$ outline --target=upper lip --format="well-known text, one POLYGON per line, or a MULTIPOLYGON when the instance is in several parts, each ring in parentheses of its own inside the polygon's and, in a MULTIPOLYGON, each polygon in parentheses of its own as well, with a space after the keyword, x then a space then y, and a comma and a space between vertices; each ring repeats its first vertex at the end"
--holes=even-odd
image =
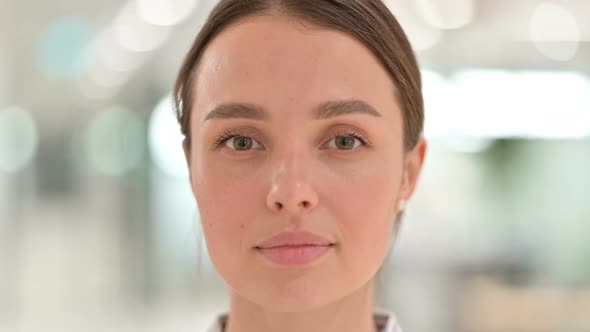
POLYGON ((298 231, 282 232, 274 236, 273 236, 257 245, 256 248, 261 249, 266 249, 275 247, 288 246, 314 245, 319 246, 325 246, 334 244, 333 242, 322 236, 307 231, 303 231, 298 231))

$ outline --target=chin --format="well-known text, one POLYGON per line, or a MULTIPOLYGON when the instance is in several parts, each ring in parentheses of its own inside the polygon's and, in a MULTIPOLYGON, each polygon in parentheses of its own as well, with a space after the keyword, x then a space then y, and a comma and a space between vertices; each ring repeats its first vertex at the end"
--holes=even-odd
POLYGON ((255 291, 258 304, 277 312, 300 312, 311 311, 327 305, 339 299, 339 296, 330 292, 330 288, 326 287, 325 283, 321 283, 316 280, 307 280, 303 277, 299 277, 282 283, 278 282, 270 288, 268 284, 263 290, 255 291))

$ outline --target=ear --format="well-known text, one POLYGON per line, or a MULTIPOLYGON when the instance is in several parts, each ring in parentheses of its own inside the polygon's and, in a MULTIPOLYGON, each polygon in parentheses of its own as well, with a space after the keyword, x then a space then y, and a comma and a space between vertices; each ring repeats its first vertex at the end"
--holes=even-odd
POLYGON ((404 168, 402 176, 402 181, 398 200, 408 201, 414 192, 420 175, 422 170, 426 152, 427 144, 426 140, 422 137, 421 137, 415 147, 410 151, 406 152, 404 159, 404 168))
POLYGON ((189 143, 187 138, 185 137, 182 142, 182 145, 188 170, 189 172, 189 178, 192 188, 192 182, 191 169, 190 164, 191 166, 191 153, 189 143))

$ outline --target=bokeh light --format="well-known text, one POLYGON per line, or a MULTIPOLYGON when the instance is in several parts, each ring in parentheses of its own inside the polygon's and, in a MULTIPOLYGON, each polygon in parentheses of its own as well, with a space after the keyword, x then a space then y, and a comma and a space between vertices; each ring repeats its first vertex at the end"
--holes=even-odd
POLYGON ((55 20, 49 25, 40 40, 40 50, 39 54, 41 67, 49 74, 62 77, 70 77, 79 74, 84 68, 87 61, 86 52, 87 48, 90 44, 94 33, 92 28, 86 19, 81 17, 63 17, 55 20))
POLYGON ((156 25, 168 26, 178 24, 187 18, 193 11, 197 4, 197 0, 176 0, 172 1, 168 0, 136 0, 137 2, 139 16, 144 20, 149 23, 156 25))
POLYGON ((149 126, 149 147, 152 160, 165 174, 175 177, 187 177, 188 171, 182 147, 182 143, 183 137, 180 131, 180 127, 174 114, 173 103, 171 96, 169 95, 161 99, 161 100, 154 109, 151 115, 149 126))
POLYGON ((421 70, 422 84, 422 90, 424 97, 425 120, 424 125, 424 134, 426 138, 438 137, 448 135, 450 125, 445 126, 442 124, 448 124, 454 120, 449 121, 448 116, 443 110, 449 109, 447 105, 452 102, 452 98, 449 98, 450 93, 452 93, 451 86, 447 80, 438 72, 424 68, 421 70))
POLYGON ((92 83, 102 87, 116 87, 120 86, 128 80, 129 76, 126 72, 116 71, 110 69, 103 66, 99 64, 95 64, 89 68, 87 73, 92 83))
POLYGON ((558 61, 567 61, 573 58, 577 52, 581 36, 580 29, 574 16, 571 12, 562 6, 556 3, 543 2, 537 5, 531 16, 529 24, 530 35, 538 51, 549 58, 558 61))
POLYGON ((34 156, 37 149, 38 141, 38 129, 30 113, 16 106, 12 106, 7 108, 0 110, 0 171, 10 172, 11 173, 16 172, 25 167, 30 163, 34 156))
POLYGON ((170 27, 164 26, 156 26, 141 19, 138 15, 136 6, 138 4, 132 1, 123 8, 114 23, 114 31, 115 39, 124 49, 139 52, 144 52, 151 51, 161 46, 169 36, 170 32, 170 27))
POLYGON ((413 6, 404 6, 400 0, 387 0, 385 3, 395 16, 403 28, 411 43, 413 49, 417 51, 423 51, 434 47, 440 42, 442 35, 441 30, 433 27, 425 21, 423 17, 418 14, 416 8, 413 6))
POLYGON ((454 136, 471 138, 521 138, 566 139, 582 138, 590 136, 590 80, 585 76, 576 72, 529 71, 513 72, 504 70, 484 69, 466 69, 455 73, 448 78, 428 70, 423 71, 425 107, 425 136, 430 137, 439 137, 454 136))
POLYGON ((96 42, 96 62, 113 71, 122 72, 132 71, 138 69, 145 61, 148 56, 144 53, 138 53, 122 47, 121 44, 115 42, 113 38, 115 33, 114 28, 109 27, 96 42))
POLYGON ((103 175, 116 176, 122 175, 137 166, 144 156, 144 146, 145 127, 141 118, 135 113, 121 106, 116 106, 100 112, 93 118, 85 134, 85 142, 84 147, 87 159, 94 170, 103 175))
POLYGON ((440 29, 455 29, 463 27, 469 24, 473 20, 474 12, 474 4, 473 0, 447 0, 443 1, 427 0, 414 0, 418 11, 426 21, 434 27, 440 29))

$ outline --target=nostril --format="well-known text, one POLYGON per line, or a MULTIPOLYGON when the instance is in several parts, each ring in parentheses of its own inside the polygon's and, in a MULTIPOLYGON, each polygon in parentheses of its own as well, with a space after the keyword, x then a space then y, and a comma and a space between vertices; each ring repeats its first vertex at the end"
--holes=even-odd
POLYGON ((280 209, 282 208, 282 204, 280 202, 276 202, 276 206, 280 209))

